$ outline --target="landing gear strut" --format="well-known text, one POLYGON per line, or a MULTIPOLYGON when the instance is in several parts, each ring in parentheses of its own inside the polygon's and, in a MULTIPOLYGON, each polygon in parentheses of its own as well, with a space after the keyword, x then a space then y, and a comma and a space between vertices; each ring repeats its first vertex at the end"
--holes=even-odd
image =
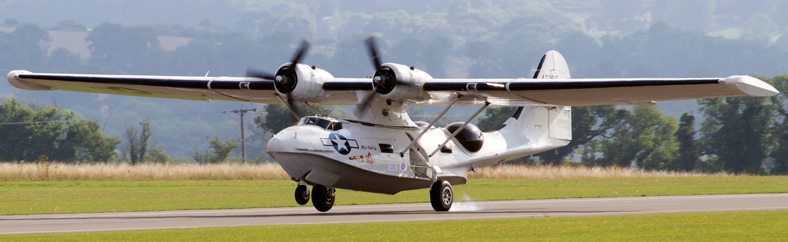
POLYGON ((298 185, 295 191, 295 199, 296 201, 299 205, 303 205, 307 204, 310 198, 310 193, 307 185, 298 185))
POLYGON ((335 188, 328 188, 324 186, 320 185, 314 185, 312 191, 313 195, 312 198, 312 202, 314 206, 318 211, 325 212, 332 208, 335 200, 335 188))
POLYGON ((451 207, 453 203, 453 192, 452 187, 448 181, 437 180, 432 186, 430 190, 430 198, 432 206, 435 211, 448 211, 451 207))

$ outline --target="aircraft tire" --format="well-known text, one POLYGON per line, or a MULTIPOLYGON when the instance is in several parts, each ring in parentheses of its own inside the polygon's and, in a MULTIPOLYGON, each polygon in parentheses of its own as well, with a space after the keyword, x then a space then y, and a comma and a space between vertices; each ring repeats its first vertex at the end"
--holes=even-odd
POLYGON ((326 212, 330 210, 333 206, 335 198, 335 188, 328 188, 324 186, 320 185, 314 185, 312 191, 312 201, 313 205, 318 211, 322 212, 326 212))
POLYGON ((310 194, 308 188, 308 186, 304 185, 298 185, 295 191, 295 199, 296 201, 299 205, 303 205, 307 204, 310 199, 310 194))
POLYGON ((430 198, 432 206, 435 211, 449 211, 453 203, 453 192, 452 187, 448 181, 442 181, 440 180, 435 182, 432 186, 430 190, 430 198))

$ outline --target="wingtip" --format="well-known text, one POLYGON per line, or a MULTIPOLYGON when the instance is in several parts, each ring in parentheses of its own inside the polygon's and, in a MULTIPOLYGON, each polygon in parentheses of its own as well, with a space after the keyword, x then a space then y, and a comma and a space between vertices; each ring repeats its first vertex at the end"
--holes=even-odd
POLYGON ((13 85, 14 81, 18 81, 18 79, 19 75, 27 73, 32 73, 26 70, 12 70, 7 74, 7 78, 13 85))
POLYGON ((36 91, 43 90, 54 90, 54 88, 38 84, 29 81, 21 80, 20 75, 24 74, 33 73, 26 70, 13 70, 8 73, 7 78, 10 84, 15 87, 26 90, 32 90, 36 91))
POLYGON ((746 94, 751 96, 762 97, 774 96, 781 93, 771 85, 761 80, 754 77, 748 76, 731 76, 724 79, 725 84, 734 85, 738 89, 746 94))
POLYGON ((9 77, 14 76, 16 76, 20 74, 26 73, 30 73, 30 71, 24 70, 13 70, 8 73, 8 75, 9 77))

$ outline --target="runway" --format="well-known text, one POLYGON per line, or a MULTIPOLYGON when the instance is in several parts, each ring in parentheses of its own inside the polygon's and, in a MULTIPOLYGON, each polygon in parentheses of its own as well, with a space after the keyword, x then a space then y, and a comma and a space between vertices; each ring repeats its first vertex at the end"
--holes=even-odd
POLYGON ((0 216, 0 234, 76 232, 150 229, 256 225, 355 223, 378 222, 449 220, 537 217, 622 215, 660 213, 780 210, 788 210, 788 194, 751 194, 747 195, 723 195, 603 198, 500 201, 472 202, 455 202, 451 212, 434 212, 428 203, 412 204, 360 205, 348 206, 336 206, 327 213, 320 213, 310 206, 283 208, 274 208, 140 212, 42 215, 0 216))

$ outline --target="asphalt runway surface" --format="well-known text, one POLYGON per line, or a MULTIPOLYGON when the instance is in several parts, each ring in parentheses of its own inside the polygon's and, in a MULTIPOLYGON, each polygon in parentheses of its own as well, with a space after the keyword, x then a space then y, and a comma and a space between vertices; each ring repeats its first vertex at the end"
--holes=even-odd
POLYGON ((428 203, 336 206, 326 213, 319 212, 310 206, 283 208, 274 208, 141 212, 75 214, 0 216, 0 234, 77 232, 204 227, 258 225, 350 223, 482 219, 538 217, 624 215, 662 213, 739 211, 788 210, 788 194, 750 194, 748 195, 723 195, 603 198, 466 202, 456 202, 450 212, 435 212, 428 203))

